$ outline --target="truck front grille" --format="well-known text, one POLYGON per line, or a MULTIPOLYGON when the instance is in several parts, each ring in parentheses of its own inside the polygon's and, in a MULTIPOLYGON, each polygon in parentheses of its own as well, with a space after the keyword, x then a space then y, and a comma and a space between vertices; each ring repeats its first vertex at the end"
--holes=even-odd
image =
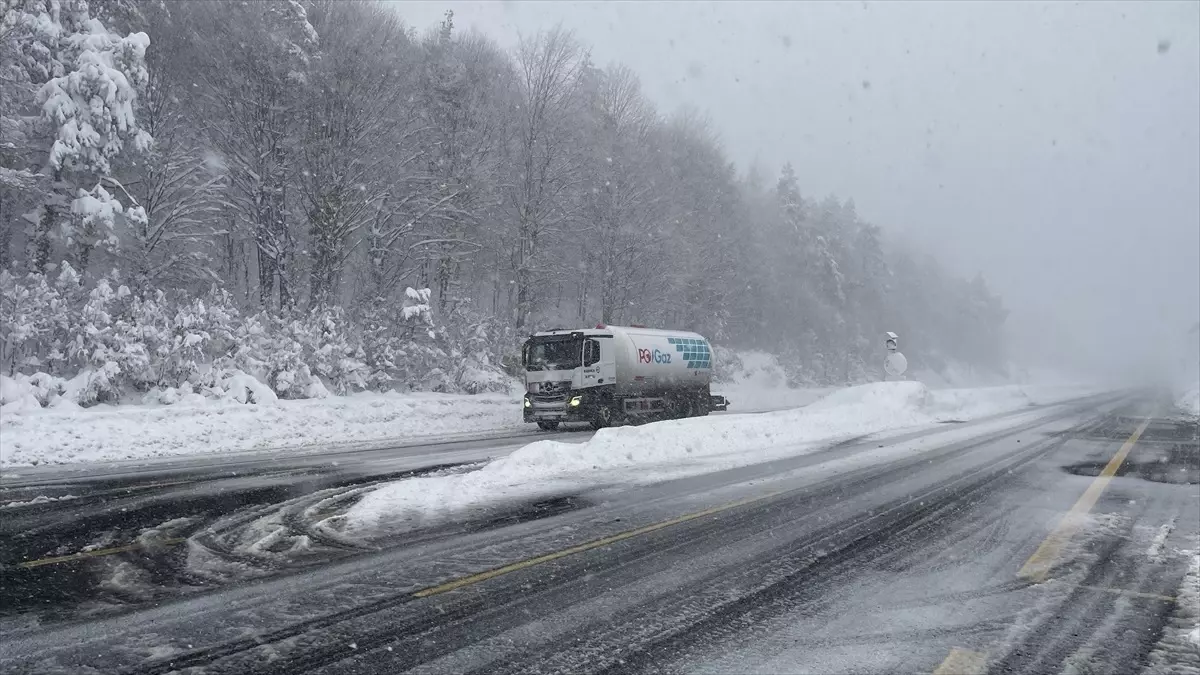
POLYGON ((561 396, 566 394, 570 389, 570 381, 560 381, 558 382, 541 382, 532 384, 530 393, 543 396, 561 396))
POLYGON ((552 415, 556 416, 565 415, 567 411, 567 394, 559 394, 557 395, 529 395, 529 399, 531 403, 530 408, 535 415, 552 415))

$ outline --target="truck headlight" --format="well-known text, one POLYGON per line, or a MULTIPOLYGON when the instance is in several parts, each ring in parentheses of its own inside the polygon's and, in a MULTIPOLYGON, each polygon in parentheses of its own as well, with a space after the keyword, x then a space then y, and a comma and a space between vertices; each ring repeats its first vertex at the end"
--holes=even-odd
POLYGON ((572 407, 578 407, 582 402, 582 396, 575 396, 570 400, 569 405, 572 407))
POLYGON ((529 398, 524 398, 524 402, 523 404, 525 408, 529 408, 533 406, 529 398))

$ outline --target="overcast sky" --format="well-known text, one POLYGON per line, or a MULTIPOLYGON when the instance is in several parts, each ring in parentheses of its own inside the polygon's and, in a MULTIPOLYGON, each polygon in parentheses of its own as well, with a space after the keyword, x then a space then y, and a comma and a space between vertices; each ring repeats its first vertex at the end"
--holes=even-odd
POLYGON ((755 163, 773 177, 785 161, 793 162, 804 193, 853 198, 861 216, 891 231, 905 233, 962 275, 981 271, 1013 311, 1010 323, 1018 349, 1064 359, 1095 359, 1102 351, 1123 368, 1140 367, 1181 348, 1182 332, 1200 317, 1200 3, 1052 3, 740 2, 397 2, 397 11, 420 30, 435 24, 447 8, 454 8, 456 26, 484 31, 505 46, 560 21, 590 47, 596 64, 623 62, 639 73, 645 91, 664 114, 688 104, 707 112, 730 155, 743 170, 755 163))

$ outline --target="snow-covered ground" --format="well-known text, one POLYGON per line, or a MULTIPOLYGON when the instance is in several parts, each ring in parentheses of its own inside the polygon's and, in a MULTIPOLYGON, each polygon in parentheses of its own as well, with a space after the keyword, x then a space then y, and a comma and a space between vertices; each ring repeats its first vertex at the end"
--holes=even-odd
MULTIPOLYGON (((463 434, 502 433, 532 429, 522 421, 519 393, 508 394, 455 395, 410 393, 363 394, 291 401, 262 397, 257 405, 192 396, 170 405, 100 405, 85 409, 74 406, 45 408, 17 397, 0 414, 0 466, 102 462, 176 456, 255 451, 312 450, 321 446, 369 443, 384 444, 450 437, 463 434)), ((733 399, 732 412, 752 412, 800 407, 820 398, 831 390, 761 386, 754 382, 740 382, 719 390, 733 399)))
MULTIPOLYGON (((85 409, 71 403, 69 397, 54 397, 52 406, 42 409, 36 387, 0 376, 0 466, 101 462, 190 455, 255 451, 309 450, 330 445, 398 443, 466 434, 499 433, 531 429, 521 421, 520 385, 514 380, 512 393, 471 395, 369 393, 304 400, 278 400, 268 386, 241 372, 229 384, 231 395, 217 399, 191 394, 179 397, 172 391, 156 392, 142 405, 99 405, 85 409), (247 404, 248 391, 256 403, 247 404)), ((713 387, 732 399, 732 413, 787 409, 807 405, 833 390, 787 388, 782 370, 772 355, 750 352, 742 354, 742 365, 729 383, 713 387)))
MULTIPOLYGON (((219 400, 198 395, 174 396, 169 390, 147 398, 147 404, 81 408, 58 396, 51 407, 41 408, 35 387, 0 377, 0 466, 102 462, 204 454, 269 451, 316 451, 324 447, 369 444, 383 445, 475 434, 506 433, 531 428, 521 421, 519 384, 508 394, 455 395, 410 393, 360 394, 301 400, 278 400, 267 386, 241 373, 228 389, 238 393, 219 400), (247 403, 247 392, 252 392, 255 403, 247 403)), ((724 383, 714 384, 713 391, 731 399, 730 413, 790 410, 808 405, 838 390, 826 388, 789 389, 783 369, 773 355, 757 352, 739 352, 736 368, 724 383)), ((950 417, 979 403, 973 389, 939 389, 931 401, 950 417)), ((1022 388, 992 387, 985 399, 993 406, 1002 399, 1012 408, 1028 403, 1022 388)), ((752 421, 747 427, 770 426, 763 421, 752 421)), ((945 387, 945 381, 936 381, 929 388, 945 387)))
POLYGON ((373 394, 364 393, 342 397, 249 404, 204 400, 165 406, 98 406, 86 409, 35 408, 0 415, 0 466, 96 462, 238 451, 296 449, 323 445, 373 441, 382 442, 428 438, 474 432, 499 432, 523 429, 519 397, 513 395, 373 394))
POLYGON ((585 443, 535 442, 470 473, 405 480, 387 484, 369 493, 335 523, 341 530, 361 534, 420 526, 496 501, 535 497, 605 485, 654 482, 813 452, 844 438, 953 420, 966 420, 1077 396, 1083 393, 1078 387, 1023 388, 1014 386, 973 389, 931 390, 919 382, 872 383, 840 390, 804 408, 756 415, 735 415, 663 422, 644 426, 603 429, 585 443))
POLYGON ((1176 409, 1185 415, 1195 418, 1200 418, 1200 384, 1183 390, 1178 396, 1176 403, 1176 409))
POLYGON ((1175 609, 1163 630, 1161 638, 1150 654, 1147 667, 1143 671, 1146 675, 1189 674, 1200 673, 1200 553, 1193 552, 1186 556, 1188 570, 1177 593, 1175 609))

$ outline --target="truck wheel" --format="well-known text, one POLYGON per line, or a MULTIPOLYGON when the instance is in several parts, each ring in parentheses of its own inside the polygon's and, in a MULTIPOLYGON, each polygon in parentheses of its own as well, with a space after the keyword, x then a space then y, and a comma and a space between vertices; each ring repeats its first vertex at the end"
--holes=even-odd
POLYGON ((548 431, 553 431, 557 430, 559 426, 559 422, 555 421, 538 421, 537 424, 540 429, 548 431))
POLYGON ((699 409, 694 398, 689 396, 673 401, 670 419, 687 419, 699 415, 699 409))
POLYGON ((593 429, 598 430, 610 426, 612 417, 610 409, 606 407, 599 407, 591 421, 593 429))

